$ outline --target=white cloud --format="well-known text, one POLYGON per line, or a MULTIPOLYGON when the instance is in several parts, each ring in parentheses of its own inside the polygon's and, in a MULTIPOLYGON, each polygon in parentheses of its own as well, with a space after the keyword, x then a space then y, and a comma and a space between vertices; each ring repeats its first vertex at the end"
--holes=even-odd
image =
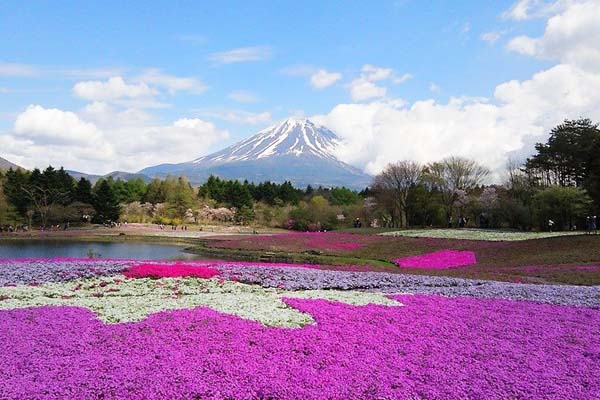
POLYGON ((38 66, 29 64, 11 63, 4 63, 0 62, 0 76, 15 77, 27 77, 31 78, 52 77, 62 77, 70 79, 101 79, 122 74, 123 70, 116 68, 66 68, 47 66, 38 66))
POLYGON ((393 74, 393 69, 387 68, 378 67, 368 64, 367 64, 362 67, 361 71, 361 75, 365 80, 372 81, 376 81, 385 80, 391 78, 393 74))
POLYGON ((124 70, 120 68, 61 68, 59 69, 47 68, 45 72, 49 75, 57 75, 72 79, 106 79, 111 77, 118 76, 123 74, 124 70))
POLYGON ((578 0, 517 0, 511 7, 511 8, 503 13, 503 18, 512 20, 521 21, 538 18, 544 18, 561 12, 572 5, 578 2, 578 0))
POLYGON ((524 36, 519 36, 511 40, 507 45, 507 49, 527 55, 545 59, 551 59, 594 71, 600 71, 600 23, 597 22, 600 15, 600 0, 589 0, 571 4, 559 13, 548 19, 544 33, 541 37, 535 38, 524 36))
POLYGON ((232 100, 241 103, 256 103, 260 101, 260 98, 255 94, 251 92, 243 90, 237 90, 239 91, 234 91, 229 93, 227 97, 232 100))
POLYGON ((135 84, 127 84, 121 76, 111 78, 106 81, 85 81, 76 83, 73 88, 73 92, 77 97, 88 100, 110 101, 125 98, 148 98, 159 94, 156 90, 148 86, 146 83, 142 82, 135 84))
POLYGON ((264 60, 271 57, 272 51, 269 46, 255 46, 253 47, 248 47, 238 48, 227 51, 214 53, 209 55, 208 59, 217 64, 226 64, 243 62, 258 61, 264 60))
POLYGON ((481 40, 488 43, 493 45, 494 44, 505 35, 509 32, 505 31, 489 31, 491 32, 486 32, 484 33, 480 36, 481 40))
POLYGON ((209 118, 215 118, 237 124, 246 124, 250 125, 263 124, 272 122, 272 117, 271 113, 266 111, 257 113, 241 110, 232 109, 226 110, 197 110, 200 114, 209 118))
POLYGON ((31 65, 14 63, 4 63, 0 62, 0 76, 9 77, 31 77, 39 75, 41 73, 37 67, 31 65))
POLYGON ((170 124, 164 125, 153 123, 149 116, 138 110, 129 110, 117 111, 105 103, 97 102, 87 106, 78 114, 73 112, 56 109, 47 109, 38 105, 32 105, 17 116, 12 131, 0 135, 0 145, 4 155, 28 167, 38 166, 43 167, 49 164, 94 173, 105 173, 115 170, 135 171, 147 166, 165 162, 182 162, 191 160, 206 152, 214 144, 229 137, 228 132, 217 128, 214 124, 195 118, 182 118, 170 124))
MULTIPOLYGON (((534 141, 544 141, 549 130, 566 118, 588 117, 600 121, 600 24, 596 23, 600 11, 600 0, 574 1, 553 1, 523 0, 518 2, 503 16, 516 20, 548 17, 542 37, 517 36, 508 42, 507 48, 525 55, 559 61, 556 66, 537 73, 527 80, 506 82, 497 86, 492 99, 471 99, 455 98, 444 104, 432 100, 416 102, 410 106, 403 107, 384 101, 362 104, 339 105, 323 118, 337 128, 349 141, 342 154, 349 161, 357 162, 371 172, 377 172, 385 163, 403 158, 412 158, 426 163, 453 153, 474 158, 499 172, 508 156, 514 154, 524 157, 532 153, 534 141), (410 135, 410 146, 406 146, 407 135, 410 135)), ((493 43, 509 31, 482 34, 482 40, 493 43)), ((430 91, 439 90, 435 83, 430 83, 430 91)))
POLYGON ((100 133, 94 124, 85 122, 78 117, 75 113, 63 111, 58 109, 47 109, 37 105, 30 105, 25 111, 18 115, 14 124, 14 133, 19 136, 25 138, 42 140, 46 143, 53 143, 57 144, 66 143, 83 143, 89 140, 95 141, 100 137, 100 133))
POLYGON ((400 76, 396 76, 392 77, 392 82, 396 84, 401 84, 407 81, 412 79, 414 77, 410 74, 406 73, 400 76))
POLYGON ((348 86, 350 90, 351 98, 355 101, 362 101, 371 99, 384 97, 387 93, 387 88, 379 86, 368 80, 364 78, 359 78, 352 81, 348 86))
POLYGON ((387 163, 403 159, 412 159, 422 162, 429 162, 451 155, 459 155, 472 158, 500 173, 503 169, 508 155, 515 153, 526 154, 533 150, 532 142, 545 140, 544 134, 565 118, 577 118, 583 115, 600 121, 600 75, 567 65, 560 65, 536 74, 529 80, 507 82, 497 86, 493 99, 471 98, 454 98, 445 104, 430 100, 419 101, 406 106, 400 101, 391 99, 360 104, 339 104, 328 113, 314 118, 337 132, 346 143, 338 153, 343 160, 364 168, 371 173, 378 173, 387 163))
POLYGON ((314 66, 300 64, 302 65, 297 65, 289 66, 280 70, 280 73, 290 76, 299 76, 308 78, 308 84, 315 89, 323 89, 332 85, 336 82, 342 79, 342 74, 338 72, 331 72, 324 68, 318 68, 314 66))
POLYGON ((351 98, 355 101, 362 101, 377 98, 385 97, 387 93, 387 88, 374 83, 389 80, 391 80, 393 83, 400 84, 412 79, 412 74, 406 74, 399 76, 396 75, 393 69, 374 66, 374 65, 367 64, 362 67, 360 76, 349 83, 346 87, 350 90, 351 98))
POLYGON ((313 66, 302 64, 297 64, 299 65, 294 65, 283 68, 280 71, 281 74, 291 76, 309 76, 314 73, 319 69, 313 66))
POLYGON ((116 129, 108 133, 111 138, 119 137, 119 150, 124 156, 120 163, 122 169, 133 171, 146 167, 162 163, 185 162, 196 158, 205 153, 215 144, 229 138, 229 132, 218 129, 214 124, 197 118, 182 118, 169 125, 160 125, 140 127, 134 130, 129 128, 121 129, 116 129))
POLYGON ((310 76, 310 83, 313 88, 318 89, 323 89, 332 85, 336 82, 342 78, 342 74, 335 72, 330 72, 324 69, 321 69, 316 72, 310 76))
POLYGON ((206 91, 208 87, 195 77, 181 77, 164 73, 158 69, 148 69, 141 74, 137 79, 141 82, 165 88, 170 94, 174 94, 179 91, 185 91, 196 94, 200 94, 206 91))
POLYGON ((429 86, 429 90, 434 93, 436 93, 440 91, 441 89, 436 83, 432 82, 430 82, 429 86))
POLYGON ((537 52, 537 42, 535 39, 525 36, 519 36, 510 40, 510 41, 507 45, 507 49, 526 55, 531 56, 535 56, 537 52))

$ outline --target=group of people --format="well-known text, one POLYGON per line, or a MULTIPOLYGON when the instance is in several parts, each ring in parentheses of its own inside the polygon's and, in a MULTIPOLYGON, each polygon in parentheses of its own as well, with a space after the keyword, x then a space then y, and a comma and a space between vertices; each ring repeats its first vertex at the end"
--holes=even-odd
POLYGON ((586 233, 589 234, 596 234, 597 232, 597 218, 594 214, 594 216, 587 216, 586 219, 586 233))
MULTIPOLYGON (((177 231, 179 227, 182 231, 187 231, 187 225, 184 225, 180 226, 172 224, 171 226, 170 224, 171 230, 177 231)), ((167 227, 163 224, 160 224, 158 225, 160 230, 165 230, 166 228, 167 227)), ((200 230, 202 230, 201 227, 200 230)))
POLYGON ((29 230, 29 226, 27 225, 0 225, 0 233, 5 232, 11 233, 20 232, 28 232, 29 230))
MULTIPOLYGON (((461 215, 460 215, 458 219, 458 223, 457 224, 458 228, 463 228, 468 224, 469 220, 470 219, 461 215)), ((448 228, 453 228, 453 219, 451 215, 448 219, 448 228)))
POLYGON ((355 228, 360 228, 362 227, 362 223, 360 219, 358 218, 357 217, 354 221, 353 226, 355 228))

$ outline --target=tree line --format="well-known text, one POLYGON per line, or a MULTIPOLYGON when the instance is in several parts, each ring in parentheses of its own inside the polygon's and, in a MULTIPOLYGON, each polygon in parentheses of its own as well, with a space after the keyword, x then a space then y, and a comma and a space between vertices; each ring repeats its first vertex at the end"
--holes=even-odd
POLYGON ((374 179, 370 186, 359 192, 343 187, 298 189, 289 182, 277 183, 230 180, 212 176, 202 185, 193 187, 185 177, 169 177, 146 182, 140 178, 126 180, 109 178, 101 179, 94 184, 83 177, 77 181, 63 169, 9 170, 0 174, 0 226, 22 224, 45 227, 52 224, 85 222, 106 223, 121 221, 173 224, 211 222, 246 223, 300 230, 328 230, 352 225, 357 218, 367 225, 384 227, 465 226, 489 228, 547 229, 551 219, 556 229, 571 229, 584 226, 586 216, 600 214, 600 129, 589 119, 568 120, 551 130, 547 142, 535 145, 535 153, 523 163, 507 162, 506 179, 502 184, 487 185, 490 171, 473 160, 459 157, 451 157, 423 165, 411 160, 405 160, 387 165, 374 179))
POLYGON ((568 120, 552 129, 546 143, 539 143, 535 145, 536 152, 521 165, 510 160, 507 162, 506 177, 504 184, 484 186, 490 173, 488 169, 471 160, 459 157, 449 157, 443 160, 423 165, 413 161, 402 161, 390 164, 375 178, 370 189, 376 200, 370 212, 372 216, 379 218, 384 226, 397 227, 458 225, 459 221, 475 227, 503 227, 526 230, 535 229, 549 229, 551 224, 560 230, 584 228, 587 216, 600 214, 600 129, 589 119, 568 120))
MULTIPOLYGON (((148 183, 138 177, 126 181, 110 177, 98 180, 94 185, 84 176, 77 181, 62 168, 49 167, 44 170, 35 169, 31 171, 19 169, 0 172, 0 226, 21 225, 47 227, 51 225, 70 223, 93 223, 108 224, 122 220, 133 222, 152 222, 164 224, 198 223, 198 216, 205 209, 228 209, 224 214, 232 216, 224 222, 246 223, 274 213, 279 210, 297 207, 300 202, 318 196, 335 205, 353 203, 360 197, 355 192, 345 188, 313 188, 309 186, 304 190, 296 188, 288 181, 279 184, 267 181, 256 184, 246 181, 228 180, 212 176, 202 185, 194 188, 185 177, 168 177, 164 179, 155 179, 148 183)), ((272 219, 266 224, 276 224, 272 219)))

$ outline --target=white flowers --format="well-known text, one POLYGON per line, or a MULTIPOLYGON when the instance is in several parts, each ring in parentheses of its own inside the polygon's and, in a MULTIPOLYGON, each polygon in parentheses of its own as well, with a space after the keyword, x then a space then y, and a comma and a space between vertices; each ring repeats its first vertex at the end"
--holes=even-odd
POLYGON ((122 276, 84 279, 67 282, 51 282, 38 286, 26 286, 0 287, 0 309, 11 309, 38 306, 72 306, 88 308, 106 323, 133 322, 143 320, 150 314, 166 310, 187 309, 203 306, 225 313, 256 321, 268 326, 289 327, 300 327, 314 322, 312 317, 288 306, 281 298, 320 298, 355 305, 377 304, 391 306, 401 305, 383 294, 354 291, 316 290, 294 292, 214 279, 178 278, 146 279, 128 279, 122 276))
POLYGON ((467 240, 496 241, 517 241, 555 237, 561 236, 580 235, 582 232, 520 232, 493 230, 467 229, 431 229, 427 230, 406 230, 382 233, 381 235, 390 236, 398 236, 418 238, 460 239, 467 240))

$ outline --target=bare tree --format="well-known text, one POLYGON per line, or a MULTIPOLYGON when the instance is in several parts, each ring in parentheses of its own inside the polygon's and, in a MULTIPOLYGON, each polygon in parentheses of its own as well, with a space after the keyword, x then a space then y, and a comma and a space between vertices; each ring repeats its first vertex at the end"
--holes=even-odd
POLYGON ((469 191, 482 184, 490 173, 489 169, 472 160, 460 157, 451 156, 441 161, 428 164, 425 169, 425 174, 426 180, 433 189, 437 189, 441 195, 442 202, 446 210, 447 218, 450 218, 452 214, 452 208, 459 190, 469 191))
POLYGON ((47 227, 48 217, 53 207, 65 199, 69 194, 54 188, 47 188, 41 185, 29 185, 31 187, 21 186, 21 189, 33 205, 34 210, 39 213, 43 228, 47 227))
POLYGON ((409 190, 420 182, 422 175, 423 169, 421 165, 413 161, 406 160, 395 163, 388 164, 381 173, 377 175, 374 179, 372 187, 380 204, 384 205, 390 212, 392 220, 392 224, 405 228, 408 224, 408 214, 407 201, 409 190))

